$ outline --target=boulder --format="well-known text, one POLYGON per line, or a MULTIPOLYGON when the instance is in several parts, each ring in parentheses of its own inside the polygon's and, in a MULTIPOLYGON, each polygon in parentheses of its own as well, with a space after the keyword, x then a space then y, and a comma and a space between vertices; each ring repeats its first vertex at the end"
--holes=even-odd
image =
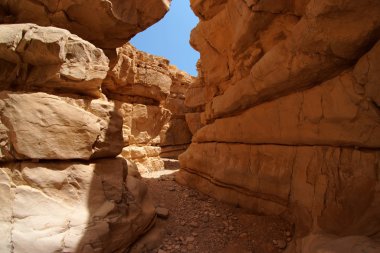
POLYGON ((114 66, 110 70, 106 79, 103 84, 103 88, 106 95, 111 98, 125 102, 159 105, 161 101, 164 101, 170 93, 170 88, 172 84, 172 80, 170 76, 169 65, 169 61, 164 58, 152 55, 138 50, 128 43, 122 47, 117 49, 117 53, 114 66))
POLYGON ((79 159, 88 160, 92 158, 107 157, 115 157, 120 153, 123 146, 121 129, 122 125, 122 118, 117 112, 114 104, 108 101, 65 98, 43 93, 22 93, 0 92, 0 109, 1 113, 0 124, 1 139, 0 148, 0 160, 4 161, 34 159, 51 160, 55 159, 60 160, 79 159))
POLYGON ((0 90, 6 90, 29 91, 45 91, 51 93, 70 93, 89 96, 97 98, 101 96, 101 83, 107 74, 109 61, 102 51, 91 44, 66 30, 52 27, 42 27, 31 24, 13 24, 11 25, 1 25, 0 34, 0 90))
POLYGON ((147 187, 138 179, 128 175, 125 161, 121 159, 105 159, 90 163, 62 162, 33 163, 29 162, 3 164, 0 169, 0 190, 1 194, 0 221, 3 238, 0 242, 0 252, 30 253, 45 252, 117 252, 126 251, 133 242, 150 228, 155 217, 155 209, 147 195, 147 187))
POLYGON ((2 0, 0 3, 0 23, 34 23, 43 26, 52 26, 64 28, 72 32, 102 48, 113 48, 120 47, 128 41, 135 35, 152 25, 161 19, 169 9, 171 0, 149 0, 144 2, 135 0, 121 1, 123 0, 68 0, 64 1, 32 0, 2 0))
POLYGON ((164 169, 164 161, 160 158, 161 149, 160 147, 148 146, 137 146, 131 145, 123 148, 121 155, 124 158, 132 160, 136 164, 137 168, 140 173, 144 173, 154 171, 158 171, 164 169))

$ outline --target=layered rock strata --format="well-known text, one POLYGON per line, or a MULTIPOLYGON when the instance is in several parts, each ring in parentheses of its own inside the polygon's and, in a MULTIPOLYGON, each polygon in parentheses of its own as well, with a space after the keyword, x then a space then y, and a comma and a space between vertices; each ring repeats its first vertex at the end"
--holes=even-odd
POLYGON ((101 48, 108 48, 113 49, 121 46, 131 39, 133 36, 147 28, 161 19, 169 9, 171 0, 149 0, 144 2, 136 0, 129 1, 115 0, 69 0, 65 1, 27 0, 0 0, 0 23, 4 24, 15 23, 32 23, 43 26, 53 26, 66 29, 101 48))
POLYGON ((169 65, 169 60, 140 51, 129 44, 117 49, 117 54, 111 60, 111 68, 106 79, 103 84, 105 95, 116 102, 123 117, 123 129, 124 147, 122 156, 136 162, 140 171, 161 170, 164 166, 163 157, 177 158, 187 147, 191 140, 192 135, 185 121, 185 114, 188 110, 184 103, 184 93, 193 81, 193 77, 179 70, 175 66, 169 65))
POLYGON ((147 188, 140 180, 137 172, 124 158, 116 158, 124 146, 123 137, 123 118, 119 112, 119 104, 107 99, 101 92, 101 84, 107 73, 109 61, 102 50, 63 29, 26 24, 0 25, 1 92, 0 97, 0 228, 4 239, 0 240, 0 252, 28 253, 53 252, 125 252, 136 239, 153 225, 155 217, 154 207, 147 194, 147 188))
POLYGON ((196 111, 186 116, 189 125, 195 135, 189 149, 180 156, 181 172, 176 179, 228 203, 249 208, 259 213, 269 215, 283 215, 295 223, 297 239, 288 252, 317 252, 317 249, 326 251, 344 247, 337 237, 366 236, 374 240, 380 231, 379 161, 380 157, 380 119, 379 115, 380 49, 380 4, 373 0, 336 2, 327 0, 319 1, 273 1, 211 0, 195 1, 190 4, 201 21, 191 34, 191 43, 201 54, 198 81, 191 86, 186 95, 186 104, 196 111), (314 233, 331 234, 326 240, 324 236, 309 237, 302 242, 303 237, 314 233))

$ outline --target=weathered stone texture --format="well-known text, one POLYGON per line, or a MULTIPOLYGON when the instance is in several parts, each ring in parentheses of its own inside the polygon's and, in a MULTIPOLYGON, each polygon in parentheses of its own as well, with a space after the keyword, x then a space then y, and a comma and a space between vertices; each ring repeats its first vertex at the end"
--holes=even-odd
POLYGON ((380 2, 371 0, 359 1, 310 1, 306 0, 284 1, 204 0, 191 0, 191 6, 201 21, 191 33, 191 45, 202 54, 198 67, 199 76, 186 93, 185 105, 192 109, 185 117, 194 136, 188 150, 180 156, 181 171, 176 180, 185 183, 224 201, 249 208, 262 214, 281 215, 296 223, 296 239, 287 252, 344 252, 343 241, 364 251, 370 248, 350 237, 340 239, 336 237, 353 235, 374 237, 380 230, 379 162, 380 134, 379 99, 380 15, 380 2), (322 236, 303 244, 302 237, 319 232, 322 236), (326 240, 321 237, 330 234, 326 240))
MULTIPOLYGON (((150 117, 143 109, 137 106, 135 116, 129 111, 121 103, 110 100, 102 93, 101 86, 109 71, 109 60, 102 50, 66 30, 53 27, 43 27, 33 24, 0 25, 0 204, 0 231, 2 235, 0 242, 0 252, 22 253, 29 252, 125 252, 131 244, 149 229, 155 222, 155 211, 135 164, 122 158, 116 158, 121 152, 125 144, 123 133, 130 129, 131 134, 124 136, 128 141, 151 140, 154 136, 140 135, 140 128, 156 131, 156 136, 160 133, 162 127, 158 121, 156 128, 147 125, 139 125, 138 119, 150 117), (133 120, 123 122, 125 109, 133 120)), ((27 19, 36 14, 36 18, 44 18, 37 13, 30 13, 30 5, 40 5, 35 1, 0 1, 0 9, 7 5, 7 11, 18 11, 19 16, 8 17, 22 20, 27 19), (18 4, 25 4, 22 12, 18 4)), ((164 118, 171 115, 160 107, 157 113, 164 118)), ((40 4, 53 4, 45 1, 40 4)))
POLYGON ((113 48, 120 47, 128 41, 135 35, 160 20, 166 13, 169 9, 170 4, 170 0, 127 1, 117 0, 70 0, 62 1, 40 0, 0 0, 0 23, 34 23, 43 26, 52 26, 64 28, 102 48, 113 48))
POLYGON ((164 164, 160 159, 160 156, 164 157, 177 158, 179 154, 183 152, 191 141, 192 136, 185 119, 185 115, 189 110, 184 101, 187 88, 192 84, 194 78, 186 73, 177 69, 174 65, 169 65, 169 61, 164 58, 152 55, 138 50, 130 44, 126 44, 122 48, 118 48, 115 56, 111 61, 112 68, 103 84, 103 89, 108 98, 117 100, 118 107, 123 119, 123 135, 125 148, 122 154, 126 158, 134 160, 141 171, 158 170, 163 168, 164 164), (143 150, 148 146, 155 150, 162 148, 163 152, 150 156, 149 152, 142 155, 134 156, 129 153, 131 149, 136 149, 143 150))
POLYGON ((140 180, 128 175, 127 167, 124 159, 107 159, 88 164, 70 162, 50 163, 33 163, 27 162, 4 164, 0 167, 0 190, 1 194, 0 217, 0 226, 3 233, 3 238, 0 242, 0 252, 28 252, 32 253, 47 252, 117 252, 125 249, 152 225, 154 214, 154 208, 149 199, 146 187, 140 180))
POLYGON ((66 30, 50 27, 42 27, 31 24, 14 24, 12 25, 1 25, 0 34, 0 89, 5 90, 42 91, 60 93, 73 93, 96 97, 101 97, 101 83, 107 74, 109 61, 102 50, 83 40, 77 36, 70 33, 66 30))

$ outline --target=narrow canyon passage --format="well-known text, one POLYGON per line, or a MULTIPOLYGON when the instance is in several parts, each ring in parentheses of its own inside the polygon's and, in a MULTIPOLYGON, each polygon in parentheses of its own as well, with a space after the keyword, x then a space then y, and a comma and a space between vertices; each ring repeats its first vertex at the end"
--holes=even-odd
MULTIPOLYGON (((167 35, 190 36, 189 43, 199 54, 199 60, 193 59, 191 73, 177 67, 164 57, 142 51, 133 46, 134 37, 170 15, 171 0, 73 0, 57 1, 35 0, 0 0, 0 235, 0 253, 249 253, 380 253, 380 0, 374 0, 185 0, 172 0, 185 5, 196 15, 193 31, 181 32, 168 28, 143 42, 154 44, 167 35)), ((186 15, 180 13, 172 21, 178 27, 186 15)), ((188 60, 181 51, 175 55, 188 60)))
POLYGON ((292 240, 294 229, 290 223, 276 216, 259 216, 254 214, 249 210, 225 204, 195 190, 175 182, 175 175, 178 171, 179 167, 174 164, 170 169, 142 174, 143 180, 147 185, 158 215, 158 219, 154 228, 134 244, 130 253, 163 253, 167 252, 180 253, 188 252, 193 253, 213 253, 217 252, 224 253, 273 253, 282 252, 292 240))

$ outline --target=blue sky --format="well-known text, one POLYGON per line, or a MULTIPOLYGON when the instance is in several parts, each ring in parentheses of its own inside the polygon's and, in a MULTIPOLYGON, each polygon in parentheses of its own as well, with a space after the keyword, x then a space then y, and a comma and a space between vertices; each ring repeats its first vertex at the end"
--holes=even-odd
POLYGON ((136 35, 130 42, 138 49, 155 55, 162 56, 170 60, 171 64, 175 65, 180 69, 185 71, 192 75, 197 75, 196 68, 196 63, 199 58, 199 53, 192 48, 189 43, 190 34, 191 30, 195 27, 198 22, 198 18, 193 13, 190 7, 190 0, 173 0, 171 6, 170 10, 163 19, 146 30, 136 35))

